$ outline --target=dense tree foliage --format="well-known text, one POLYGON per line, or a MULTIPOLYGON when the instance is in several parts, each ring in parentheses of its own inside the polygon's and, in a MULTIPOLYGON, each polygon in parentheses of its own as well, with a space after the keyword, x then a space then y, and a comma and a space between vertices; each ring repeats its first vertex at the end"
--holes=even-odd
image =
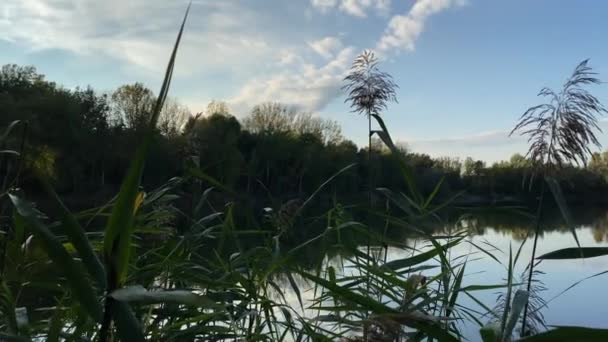
MULTIPOLYGON (((240 121, 230 114, 228 106, 221 102, 212 102, 204 113, 194 115, 175 99, 169 99, 162 111, 144 179, 145 186, 158 185, 177 175, 188 175, 189 164, 198 166, 205 174, 239 193, 245 193, 261 198, 293 199, 311 193, 322 183, 345 166, 355 162, 358 166, 332 183, 333 192, 346 197, 365 191, 372 160, 375 187, 398 189, 405 186, 400 169, 381 144, 372 142, 372 158, 368 159, 367 152, 343 137, 338 123, 277 103, 263 103, 253 108, 249 116, 240 121)), ((156 98, 153 92, 140 83, 122 86, 110 94, 100 94, 89 87, 69 90, 47 80, 32 67, 5 65, 0 72, 0 126, 5 127, 16 119, 28 123, 24 152, 26 165, 24 186, 28 186, 28 174, 40 172, 46 175, 60 192, 78 197, 83 207, 104 200, 120 183, 132 154, 140 130, 147 118, 156 98)), ((467 193, 459 199, 464 203, 519 201, 533 198, 535 183, 530 183, 532 177, 529 160, 517 153, 509 160, 488 166, 482 161, 469 158, 462 160, 447 157, 437 158, 411 152, 404 147, 402 151, 415 170, 417 183, 423 192, 430 193, 441 180, 440 197, 446 198, 460 191, 467 193)), ((574 200, 593 197, 602 200, 601 194, 608 190, 605 178, 608 173, 608 157, 604 154, 594 154, 588 167, 565 167, 558 176, 563 182, 564 193, 574 200)), ((17 134, 8 142, 19 146, 17 134)))

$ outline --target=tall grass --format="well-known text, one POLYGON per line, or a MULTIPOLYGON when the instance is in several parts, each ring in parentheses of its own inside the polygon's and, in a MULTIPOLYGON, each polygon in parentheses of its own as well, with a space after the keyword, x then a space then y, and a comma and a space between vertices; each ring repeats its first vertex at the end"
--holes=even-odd
MULTIPOLYGON (((47 217, 15 187, 16 182, 6 180, 0 192, 0 199, 10 198, 13 208, 11 234, 3 233, 2 278, 0 282, 0 340, 19 341, 43 340, 54 341, 233 340, 316 341, 345 340, 390 341, 421 340, 456 341, 464 339, 459 328, 465 322, 479 326, 483 341, 511 341, 518 321, 531 298, 530 291, 519 290, 514 275, 523 243, 515 253, 509 251, 505 284, 464 285, 467 268, 474 254, 455 255, 454 248, 465 243, 468 232, 458 229, 435 235, 421 228, 423 224, 444 225, 442 213, 456 198, 438 201, 441 182, 428 194, 421 193, 415 186, 413 171, 396 147, 384 122, 376 110, 366 111, 371 124, 372 117, 381 129, 371 133, 378 135, 398 162, 408 189, 374 189, 397 210, 375 212, 387 225, 381 235, 371 228, 372 222, 358 222, 338 203, 323 216, 325 230, 289 248, 285 242, 290 230, 307 228, 312 222, 306 216, 310 204, 334 179, 351 170, 353 166, 347 166, 325 182, 293 211, 278 215, 268 214, 270 229, 253 219, 241 220, 249 209, 237 200, 228 203, 220 210, 209 204, 212 191, 224 191, 228 196, 239 196, 195 167, 183 178, 175 178, 157 189, 145 193, 140 186, 150 138, 168 92, 179 44, 188 15, 186 11, 165 75, 158 100, 151 114, 147 133, 141 141, 118 195, 106 205, 79 213, 71 213, 43 178, 39 180, 51 201, 56 218, 47 217), (329 247, 339 251, 340 265, 330 264, 326 257, 307 268, 297 262, 304 250, 312 248, 323 254, 329 247), (498 309, 493 309, 476 298, 476 291, 505 290, 498 309), (418 243, 413 246, 401 240, 389 240, 388 227, 416 234, 418 243), (191 213, 176 205, 187 195, 193 203, 191 213), (483 309, 464 306, 461 300, 464 295, 483 309), (200 192, 189 191, 205 184, 214 186, 200 192), (401 257, 387 259, 388 251, 398 251, 401 257), (34 300, 33 311, 19 305, 34 300), (368 241, 365 253, 360 247, 360 241, 368 241), (481 322, 489 316, 490 324, 481 322)), ((607 330, 567 327, 540 333, 524 340, 540 341, 579 337, 608 338, 607 330)), ((555 251, 538 258, 544 260, 588 257, 608 254, 606 249, 582 248, 555 251)), ((500 262, 490 249, 474 246, 484 255, 500 262)), ((1 155, 20 156, 19 152, 1 149, 1 155)), ((534 312, 547 304, 540 301, 534 312)))
MULTIPOLYGON (((602 84, 588 65, 588 60, 584 60, 576 67, 559 92, 546 88, 541 89, 538 95, 550 99, 547 103, 541 104, 530 108, 521 116, 520 120, 511 133, 518 132, 528 137, 530 145, 527 155, 536 167, 541 178, 541 187, 536 218, 536 227, 527 283, 527 291, 530 292, 533 280, 536 253, 545 197, 546 185, 550 189, 566 221, 570 221, 570 215, 560 188, 559 183, 552 177, 556 170, 570 163, 585 164, 591 152, 591 145, 600 146, 594 131, 601 131, 597 123, 597 117, 607 112, 605 108, 597 98, 584 88, 585 86, 602 84)), ((524 310, 521 337, 526 335, 525 327, 527 318, 528 303, 524 310)), ((573 226, 572 233, 577 244, 580 248, 579 241, 573 226)))

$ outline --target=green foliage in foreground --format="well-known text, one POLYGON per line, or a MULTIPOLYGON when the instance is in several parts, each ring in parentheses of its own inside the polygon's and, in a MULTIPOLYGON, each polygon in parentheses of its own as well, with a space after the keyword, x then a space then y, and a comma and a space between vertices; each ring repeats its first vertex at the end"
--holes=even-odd
MULTIPOLYGON (((13 158, 12 171, 6 173, 0 193, 2 214, 11 218, 10 229, 3 232, 0 286, 0 340, 15 341, 47 340, 66 341, 221 340, 326 341, 339 339, 374 341, 419 340, 462 341, 459 327, 465 322, 478 325, 483 341, 511 341, 516 333, 523 307, 534 298, 531 293, 519 289, 513 274, 523 243, 505 264, 507 284, 462 285, 470 254, 455 256, 451 253, 456 246, 465 243, 466 233, 456 230, 440 236, 427 235, 416 227, 422 222, 442 223, 440 212, 452 203, 435 201, 441 183, 428 192, 418 190, 411 166, 398 150, 380 116, 372 115, 382 129, 376 133, 387 147, 408 189, 406 194, 385 188, 378 191, 388 202, 400 209, 400 214, 383 218, 420 235, 420 246, 413 247, 370 229, 369 224, 355 221, 338 204, 325 215, 325 229, 321 234, 286 249, 285 240, 293 227, 305 227, 311 222, 304 215, 314 197, 352 169, 349 165, 329 177, 304 202, 295 204, 295 210, 269 215, 270 229, 252 219, 246 227, 238 217, 240 208, 236 202, 229 202, 220 211, 208 202, 210 190, 196 193, 190 213, 174 206, 181 198, 184 184, 199 188, 209 183, 225 189, 228 195, 238 196, 199 169, 187 178, 177 178, 148 193, 141 191, 141 178, 161 110, 168 91, 177 50, 183 29, 182 25, 165 76, 161 90, 146 129, 118 195, 106 205, 73 215, 47 185, 46 190, 57 212, 57 217, 47 217, 17 189, 22 151, 0 151, 1 162, 13 158), (340 251, 342 267, 331 264, 327 258, 306 269, 295 262, 304 249, 313 248, 325 253, 329 246, 340 251), (475 291, 502 289, 505 293, 501 308, 492 309, 475 298, 475 291), (367 238, 370 253, 365 253, 351 239, 353 235, 367 238), (387 261, 388 245, 401 251, 405 257, 387 261), (477 303, 482 310, 461 305, 459 299, 465 296, 477 303)), ((576 327, 559 327, 524 339, 532 341, 565 340, 605 340, 608 331, 576 327)), ((582 248, 552 252, 540 258, 547 259, 592 257, 606 254, 604 250, 582 248)), ((499 263, 492 251, 473 246, 499 263)))

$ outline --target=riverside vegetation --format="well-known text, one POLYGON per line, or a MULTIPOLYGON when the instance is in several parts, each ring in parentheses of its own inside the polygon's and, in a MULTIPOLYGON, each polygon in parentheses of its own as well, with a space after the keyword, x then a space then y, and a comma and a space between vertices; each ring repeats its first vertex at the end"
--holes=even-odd
POLYGON ((604 203, 607 156, 590 153, 589 146, 596 143, 597 117, 606 111, 586 87, 600 82, 585 61, 579 65, 560 92, 541 91, 551 102, 529 109, 514 130, 530 136, 530 153, 487 168, 482 161, 442 159, 411 153, 394 142, 380 114, 396 96, 391 76, 380 71, 372 53, 364 52, 355 62, 344 87, 354 111, 365 115, 369 125, 369 147, 361 151, 341 137, 337 124, 275 104, 258 105, 241 126, 222 103, 213 103, 207 116, 189 116, 182 106, 167 97, 183 28, 182 23, 158 96, 139 84, 123 86, 109 96, 96 94, 92 89, 68 91, 46 80, 29 67, 5 66, 0 74, 0 105, 5 132, 0 138, 0 340, 15 341, 138 341, 151 340, 174 341, 208 340, 347 341, 462 341, 461 324, 476 324, 483 341, 603 341, 608 339, 608 330, 583 327, 544 327, 542 315, 548 304, 539 296, 538 265, 542 260, 580 259, 607 255, 608 249, 579 245, 570 208, 577 203, 604 203), (528 227, 503 261, 492 246, 473 245, 475 252, 496 261, 505 270, 504 283, 463 285, 472 254, 453 255, 456 246, 470 243, 464 223, 485 210, 500 210, 527 222, 528 227), (556 210, 577 246, 522 260, 520 253, 527 240, 533 240, 534 252, 550 210, 556 210), (476 293, 491 290, 502 292, 495 304, 477 300, 476 293), (405 257, 388 259, 389 249, 401 251, 405 257), (341 266, 328 262, 330 253, 342 260, 341 266), (416 237, 417 246, 405 242, 404 235, 416 237), (462 305, 463 297, 475 303, 476 307, 462 305), (317 254, 303 263, 302 255, 317 254), (429 228, 446 227, 439 232, 429 228))

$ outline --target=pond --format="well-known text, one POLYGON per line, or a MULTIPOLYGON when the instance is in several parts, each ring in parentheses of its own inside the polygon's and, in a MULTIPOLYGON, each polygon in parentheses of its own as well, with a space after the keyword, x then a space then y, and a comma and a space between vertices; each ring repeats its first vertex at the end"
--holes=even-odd
MULTIPOLYGON (((516 251, 524 241, 526 236, 534 227, 534 219, 510 208, 504 208, 499 210, 466 210, 468 215, 457 214, 445 219, 446 224, 436 226, 421 224, 426 233, 438 237, 445 245, 446 237, 456 232, 466 232, 465 239, 449 250, 449 259, 454 261, 453 266, 466 261, 462 287, 473 285, 497 285, 506 283, 509 250, 516 251), (482 246, 494 255, 497 260, 487 256, 475 246, 482 246)), ((546 289, 537 293, 549 304, 541 310, 546 326, 573 325, 608 329, 608 297, 602 294, 608 282, 608 256, 575 260, 545 260, 535 268, 543 273, 536 277, 546 289)), ((314 244, 306 245, 293 260, 295 265, 289 265, 303 298, 304 306, 309 306, 321 293, 296 273, 302 268, 313 274, 319 265, 325 271, 330 264, 334 267, 338 278, 352 275, 360 270, 351 268, 353 255, 348 253, 357 247, 362 254, 367 253, 365 234, 344 230, 341 239, 354 248, 341 250, 335 247, 334 235, 315 240, 314 244)), ((587 247, 608 247, 608 211, 598 208, 572 208, 574 227, 581 245, 587 247)), ((537 255, 576 245, 571 229, 563 223, 559 211, 549 211, 543 220, 537 255)), ((386 232, 391 240, 399 242, 402 246, 388 246, 386 250, 386 261, 410 258, 414 249, 416 256, 431 249, 428 239, 417 237, 399 227, 392 227, 386 232)), ((38 311, 53 305, 53 290, 45 290, 40 287, 33 287, 21 295, 20 304, 27 307, 32 322, 44 322, 49 316, 38 311)), ((303 234, 314 236, 320 234, 311 223, 310 230, 295 230, 280 243, 280 251, 286 253, 310 238, 303 234)), ((297 296, 281 271, 273 269, 288 303, 296 311, 300 311, 297 296)), ((528 238, 522 248, 520 257, 515 267, 515 282, 521 282, 521 276, 531 256, 533 238, 528 238)), ((458 331, 469 341, 480 341, 479 326, 471 320, 457 320, 458 331)), ((499 294, 505 289, 495 289, 472 292, 476 299, 489 308, 495 308, 499 294)), ((490 317, 483 317, 484 308, 466 296, 459 295, 457 304, 478 312, 477 318, 485 324, 490 317)), ((258 261, 262 271, 267 260, 275 257, 274 239, 270 255, 264 254, 258 261)), ((429 276, 441 273, 438 268, 411 272, 429 276)), ((379 258, 384 258, 384 247, 374 245, 371 250, 379 258)), ((319 311, 307 309, 303 314, 309 318, 318 317, 319 311)), ((371 222, 374 227, 383 227, 380 222, 357 218, 361 222, 371 222)), ((250 235, 245 234, 242 242, 257 243, 250 235)), ((429 259, 423 265, 438 266, 437 260, 429 259)), ((184 277, 196 276, 191 269, 186 268, 184 277)), ((241 271, 234 271, 239 274, 234 287, 241 283, 241 271)), ((322 229, 329 221, 319 220, 322 229)), ((243 326, 252 321, 245 318, 243 326)), ((254 305, 251 312, 255 313, 258 308, 254 305)), ((220 278, 224 273, 212 274, 220 278)), ((221 327, 228 323, 220 320, 221 327)), ((403 293, 404 289, 395 289, 399 293, 403 293)), ((180 264, 183 259, 175 258, 180 264)), ((383 296, 383 303, 389 301, 383 296)))
MULTIPOLYGON (((588 259, 572 260, 545 260, 535 269, 544 272, 537 277, 547 289, 538 293, 549 304, 542 312, 546 326, 572 325, 601 328, 608 328, 608 296, 603 294, 608 282, 608 274, 599 276, 586 280, 564 293, 561 293, 578 281, 603 272, 608 272, 608 256, 588 259)), ((486 257, 468 264, 464 284, 499 284, 504 282, 507 270, 489 257, 486 257)), ((560 231, 545 232, 539 239, 537 255, 541 255, 558 249, 577 246, 571 233, 560 231)), ((514 251, 519 247, 520 241, 516 241, 508 234, 487 229, 483 235, 471 237, 471 240, 478 243, 488 241, 504 252, 495 254, 501 255, 507 265, 509 246, 511 245, 514 251)), ((606 231, 582 225, 576 230, 581 246, 608 246, 606 231)), ((532 251, 532 238, 523 246, 516 274, 520 274, 530 259, 532 251)), ((477 292, 477 298, 490 306, 496 302, 496 290, 477 292)), ((479 339, 478 328, 471 324, 465 324, 463 332, 472 342, 479 339)), ((475 250, 466 244, 455 247, 456 253, 467 253, 475 250)), ((464 305, 475 306, 472 301, 465 301, 464 305)))
MULTIPOLYGON (((608 255, 589 259, 567 260, 543 260, 536 268, 540 273, 535 277, 545 289, 536 293, 547 302, 547 306, 540 311, 547 327, 554 326, 572 325, 598 328, 608 328, 608 296, 603 294, 608 283, 608 255)), ((510 247, 514 253, 524 243, 514 272, 515 282, 524 282, 524 271, 532 255, 533 238, 524 239, 527 231, 533 227, 533 219, 504 215, 489 215, 477 219, 473 218, 462 225, 468 228, 469 234, 465 240, 450 250, 450 257, 457 260, 459 256, 468 256, 465 271, 463 286, 505 284, 510 247), (483 253, 476 246, 482 246, 496 257, 500 263, 483 253)), ((608 214, 595 211, 591 213, 587 212, 575 218, 577 236, 582 247, 608 247, 608 214)), ((544 228, 538 241, 537 256, 556 250, 576 246, 576 242, 572 233, 561 221, 559 212, 551 212, 543 223, 544 228)), ((465 320, 458 323, 463 336, 471 341, 480 341, 479 326, 471 321, 465 320)), ((493 308, 502 289, 491 289, 472 293, 476 298, 489 307, 493 308)), ((343 275, 348 273, 349 266, 348 257, 332 255, 325 260, 326 265, 334 265, 343 275)), ((400 248, 388 247, 387 261, 405 258, 411 256, 410 252, 400 248)), ((461 295, 458 300, 459 304, 481 312, 486 312, 483 308, 468 297, 461 295)), ((406 243, 422 252, 429 248, 422 245, 429 242, 408 237, 406 243)), ((310 288, 303 294, 304 300, 312 300, 314 296, 314 289, 310 288)), ((294 307, 298 306, 297 297, 291 292, 289 300, 294 307)), ((446 233, 447 228, 437 229, 437 235, 446 233)), ((478 317, 485 324, 489 317, 478 317)), ((430 266, 438 261, 427 261, 430 266)), ((365 246, 360 251, 365 252, 365 246)), ((308 316, 316 314, 309 312, 308 316)))

